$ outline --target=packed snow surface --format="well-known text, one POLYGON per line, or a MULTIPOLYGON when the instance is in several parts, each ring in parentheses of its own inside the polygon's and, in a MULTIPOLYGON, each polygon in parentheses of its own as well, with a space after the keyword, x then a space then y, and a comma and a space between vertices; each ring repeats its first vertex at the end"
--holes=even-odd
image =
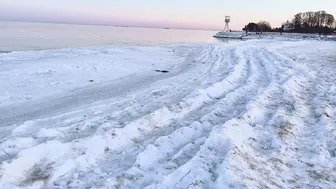
POLYGON ((179 45, 160 47, 105 47, 0 53, 0 188, 6 189, 25 188, 72 189, 139 188, 154 189, 219 188, 336 188, 336 42, 312 41, 251 40, 237 43, 220 44, 179 45))

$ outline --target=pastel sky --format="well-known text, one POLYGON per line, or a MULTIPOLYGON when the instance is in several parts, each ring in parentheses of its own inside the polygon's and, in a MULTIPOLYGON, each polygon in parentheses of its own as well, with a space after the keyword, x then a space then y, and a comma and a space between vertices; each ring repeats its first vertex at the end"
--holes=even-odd
POLYGON ((292 19, 293 15, 299 12, 323 10, 336 16, 336 0, 0 0, 0 20, 15 21, 23 21, 46 22, 69 23, 87 24, 118 25, 153 27, 187 28, 192 29, 207 29, 220 30, 224 25, 224 15, 231 15, 231 28, 239 30, 246 24, 251 21, 265 20, 270 22, 273 27, 277 27, 283 22, 292 19))

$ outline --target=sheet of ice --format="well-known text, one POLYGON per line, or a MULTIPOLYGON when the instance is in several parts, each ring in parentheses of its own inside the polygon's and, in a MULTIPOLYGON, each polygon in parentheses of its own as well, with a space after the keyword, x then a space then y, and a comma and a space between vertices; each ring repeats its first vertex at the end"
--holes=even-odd
POLYGON ((0 79, 7 82, 0 82, 1 103, 0 108, 0 188, 149 188, 296 188, 336 188, 336 176, 336 43, 324 41, 286 41, 252 40, 230 44, 215 44, 181 45, 161 47, 108 47, 22 52, 16 52, 0 55, 0 79), (166 74, 154 70, 167 70, 166 74))

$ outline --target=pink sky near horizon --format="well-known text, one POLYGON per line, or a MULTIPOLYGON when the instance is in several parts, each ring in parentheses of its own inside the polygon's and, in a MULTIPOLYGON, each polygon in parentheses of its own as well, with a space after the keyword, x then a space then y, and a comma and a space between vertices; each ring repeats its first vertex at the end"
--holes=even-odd
POLYGON ((202 0, 186 0, 182 1, 174 0, 157 2, 153 0, 146 0, 135 2, 128 0, 122 2, 115 0, 75 0, 71 1, 63 0, 12 0, 10 1, 0 0, 0 20, 17 21, 51 22, 64 23, 92 24, 105 25, 118 25, 152 27, 163 27, 193 29, 202 29, 221 30, 224 25, 224 19, 225 15, 232 15, 231 28, 235 30, 241 30, 242 27, 249 22, 257 22, 261 20, 269 21, 273 27, 278 27, 287 20, 291 20, 294 14, 299 12, 323 10, 335 15, 336 11, 336 0, 305 0, 296 0, 295 2, 286 0, 270 2, 265 0, 256 0, 252 1, 242 0, 229 0, 225 1, 215 0, 209 0, 205 2, 202 0))

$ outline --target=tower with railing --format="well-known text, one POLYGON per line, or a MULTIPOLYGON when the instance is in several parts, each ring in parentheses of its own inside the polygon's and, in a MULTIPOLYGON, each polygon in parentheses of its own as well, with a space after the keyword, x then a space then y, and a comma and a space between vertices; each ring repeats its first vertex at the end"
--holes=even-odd
POLYGON ((230 16, 225 16, 225 26, 223 32, 229 32, 230 30, 229 24, 230 22, 230 16))

